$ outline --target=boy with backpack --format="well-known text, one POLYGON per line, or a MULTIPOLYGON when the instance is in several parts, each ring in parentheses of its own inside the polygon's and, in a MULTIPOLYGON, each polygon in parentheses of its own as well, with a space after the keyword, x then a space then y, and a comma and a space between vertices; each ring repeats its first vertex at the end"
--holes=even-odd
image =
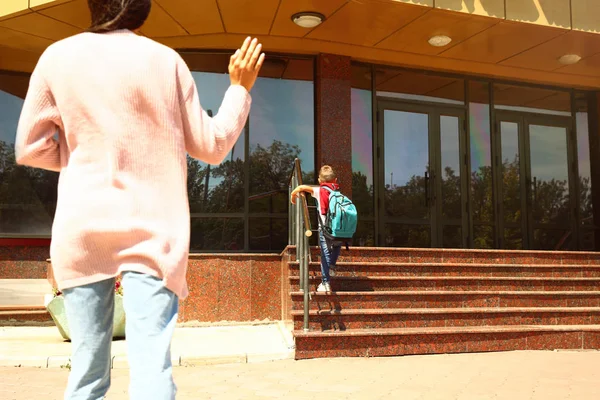
POLYGON ((294 205, 299 192, 307 192, 317 200, 318 207, 319 243, 321 251, 321 263, 322 281, 317 288, 317 292, 331 292, 331 286, 330 282, 331 276, 335 276, 335 266, 341 251, 341 245, 345 242, 347 247, 356 229, 357 217, 356 208, 348 198, 340 193, 335 173, 330 165, 323 165, 319 172, 319 186, 301 185, 295 188, 291 194, 291 201, 294 205))

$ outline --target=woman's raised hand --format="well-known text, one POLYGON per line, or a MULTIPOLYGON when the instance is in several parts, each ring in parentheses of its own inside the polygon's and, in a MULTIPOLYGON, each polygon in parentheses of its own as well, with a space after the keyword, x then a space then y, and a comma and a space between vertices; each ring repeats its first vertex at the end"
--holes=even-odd
POLYGON ((229 70, 230 80, 232 85, 242 85, 249 91, 251 90, 255 82, 264 60, 265 54, 261 52, 262 46, 255 37, 253 40, 249 36, 244 42, 241 48, 236 51, 231 57, 228 69, 229 70))

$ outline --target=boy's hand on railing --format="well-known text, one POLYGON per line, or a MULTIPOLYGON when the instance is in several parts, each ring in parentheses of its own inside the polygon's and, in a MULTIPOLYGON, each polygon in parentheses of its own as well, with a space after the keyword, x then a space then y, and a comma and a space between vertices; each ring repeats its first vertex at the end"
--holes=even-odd
POLYGON ((306 185, 300 185, 293 190, 290 196, 291 204, 295 204, 296 199, 301 192, 312 193, 312 189, 310 186, 306 185))

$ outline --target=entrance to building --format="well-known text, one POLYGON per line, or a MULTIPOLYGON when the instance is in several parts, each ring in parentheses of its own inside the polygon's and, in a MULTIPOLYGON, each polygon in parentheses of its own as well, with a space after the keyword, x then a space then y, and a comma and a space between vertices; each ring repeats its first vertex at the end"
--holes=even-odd
POLYGON ((574 240, 571 233, 576 231, 575 227, 574 182, 576 159, 570 118, 557 116, 532 114, 507 111, 496 111, 496 119, 495 168, 497 187, 497 214, 499 247, 507 249, 534 249, 553 250, 565 248, 565 240, 574 240))
POLYGON ((377 213, 379 244, 392 247, 438 247, 455 248, 468 247, 467 190, 466 148, 465 111, 463 107, 425 105, 387 100, 378 100, 378 133, 376 139, 376 176, 379 180, 376 185, 377 213))

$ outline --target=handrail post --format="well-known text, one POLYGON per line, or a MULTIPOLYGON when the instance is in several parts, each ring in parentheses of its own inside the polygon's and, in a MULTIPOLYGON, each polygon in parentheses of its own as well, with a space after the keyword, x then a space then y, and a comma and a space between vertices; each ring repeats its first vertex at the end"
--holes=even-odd
MULTIPOLYGON (((309 302, 310 298, 309 289, 309 277, 310 255, 309 238, 312 234, 312 232, 305 193, 300 193, 295 205, 290 205, 288 219, 289 223, 288 240, 288 244, 296 246, 296 258, 299 264, 299 285, 303 293, 304 318, 303 325, 304 331, 309 331, 309 302)), ((299 185, 302 185, 302 172, 300 164, 300 160, 296 157, 294 164, 291 177, 289 181, 289 194, 291 195, 292 190, 299 185)))
MULTIPOLYGON (((305 332, 309 332, 309 271, 310 249, 307 235, 301 235, 301 241, 303 242, 304 256, 303 282, 304 296, 303 303, 304 307, 304 311, 303 326, 305 332)), ((307 203, 304 201, 305 207, 307 203)))

